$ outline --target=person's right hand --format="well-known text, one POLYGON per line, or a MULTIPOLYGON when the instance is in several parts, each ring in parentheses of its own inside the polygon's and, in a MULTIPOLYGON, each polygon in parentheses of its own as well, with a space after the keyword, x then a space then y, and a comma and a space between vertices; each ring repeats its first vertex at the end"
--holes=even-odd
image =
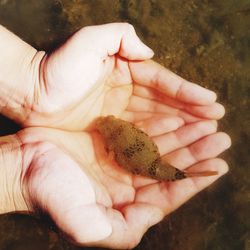
POLYGON ((84 130, 96 117, 111 114, 132 121, 139 118, 153 118, 161 116, 175 118, 170 119, 169 123, 174 122, 176 127, 202 119, 215 120, 220 119, 224 114, 224 108, 216 102, 216 94, 211 91, 183 79, 155 62, 147 60, 153 56, 153 52, 140 41, 135 32, 133 26, 125 23, 113 23, 104 25, 86 27, 78 31, 59 48, 52 53, 44 57, 40 64, 39 70, 31 73, 39 75, 32 77, 37 80, 34 90, 29 92, 30 96, 26 100, 33 100, 29 108, 29 114, 23 122, 24 127, 35 126, 54 127, 69 130, 84 130))
MULTIPOLYGON (((16 137, 21 145, 3 144, 5 151, 1 153, 8 165, 12 167, 10 172, 6 166, 7 173, 15 177, 12 185, 15 192, 21 183, 22 194, 16 194, 14 202, 16 210, 25 210, 33 212, 37 209, 49 214, 59 228, 75 242, 81 245, 125 249, 132 248, 137 245, 148 228, 162 220, 165 216, 173 211, 197 193, 212 183, 227 172, 228 166, 223 160, 214 158, 229 146, 230 142, 227 136, 219 133, 198 139, 196 135, 180 129, 175 132, 170 130, 163 122, 160 126, 162 132, 156 137, 152 137, 160 148, 165 150, 165 157, 177 167, 184 169, 191 167, 192 171, 215 170, 219 172, 217 176, 198 178, 189 178, 174 182, 162 182, 138 176, 134 176, 118 166, 115 162, 108 158, 99 134, 94 131, 89 133, 79 132, 68 132, 60 130, 45 128, 30 128, 19 131, 16 137), (24 199, 27 206, 18 207, 21 203, 24 199), (167 132, 172 135, 165 141, 167 132), (170 153, 174 147, 174 154, 170 153), (18 198, 22 197, 21 202, 18 198)), ((148 129, 154 124, 142 121, 141 125, 143 129, 147 128, 150 135, 155 134, 155 129, 148 129)), ((204 132, 205 124, 196 130, 201 138, 204 132)), ((8 194, 14 194, 13 190, 9 190, 8 194)), ((5 176, 10 183, 12 179, 5 176)), ((215 124, 210 125, 216 129, 215 124)))

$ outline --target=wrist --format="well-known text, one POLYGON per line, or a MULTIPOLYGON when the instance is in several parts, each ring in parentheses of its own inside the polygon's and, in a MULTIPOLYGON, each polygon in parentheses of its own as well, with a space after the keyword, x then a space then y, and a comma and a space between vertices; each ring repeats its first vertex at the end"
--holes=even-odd
POLYGON ((22 168, 23 163, 22 156, 21 143, 15 135, 8 136, 2 137, 0 139, 0 214, 19 211, 26 212, 29 210, 23 195, 22 178, 22 168))
POLYGON ((39 52, 31 46, 0 25, 0 79, 0 112, 6 116, 21 123, 26 120, 32 110, 32 106, 34 99, 34 89, 36 84, 39 84, 39 66, 45 52, 39 52))

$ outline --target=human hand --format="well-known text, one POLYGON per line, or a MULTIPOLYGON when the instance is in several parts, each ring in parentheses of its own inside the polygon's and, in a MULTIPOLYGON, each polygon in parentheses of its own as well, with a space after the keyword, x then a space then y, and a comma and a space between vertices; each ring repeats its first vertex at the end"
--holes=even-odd
POLYGON ((111 162, 102 161, 105 157, 98 135, 93 132, 83 133, 72 133, 43 128, 28 128, 18 134, 22 144, 19 154, 22 158, 23 193, 29 208, 37 206, 49 213, 59 227, 78 243, 113 248, 130 248, 136 245, 146 230, 203 188, 209 185, 228 170, 225 162, 215 157, 230 145, 230 140, 225 133, 216 133, 217 127, 216 121, 224 115, 224 108, 215 101, 216 97, 214 93, 184 80, 153 61, 137 61, 133 59, 146 59, 151 57, 152 53, 146 49, 137 48, 133 51, 132 46, 122 47, 126 44, 131 45, 131 35, 127 39, 127 43, 118 36, 118 43, 113 44, 109 39, 110 27, 117 27, 116 25, 88 28, 96 39, 88 40, 89 34, 85 37, 84 32, 75 34, 68 42, 50 56, 44 58, 40 65, 40 80, 32 93, 33 99, 29 115, 23 122, 23 126, 47 126, 70 130, 84 130, 97 116, 112 114, 135 123, 150 135, 158 146, 161 154, 170 164, 183 170, 191 166, 195 170, 217 170, 220 175, 206 178, 191 178, 176 182, 160 183, 156 181, 128 174, 111 162), (89 67, 86 72, 91 74, 86 78, 87 85, 79 84, 73 76, 81 80, 78 74, 79 68, 74 72, 74 65, 78 65, 78 60, 89 67), (107 40, 100 40, 100 49, 106 56, 100 56, 101 52, 95 52, 95 43, 99 38, 100 27, 104 28, 107 40), (88 50, 86 58, 82 59, 86 47, 80 48, 85 40, 88 50), (92 68, 97 63, 99 71, 92 68), (64 79, 70 80, 60 84, 64 79), (93 212, 90 217, 85 214, 93 212), (96 221, 95 216, 102 219, 96 221))
MULTIPOLYGON (((82 132, 68 132, 60 130, 45 128, 29 128, 21 131, 15 136, 20 144, 20 148, 8 146, 5 148, 18 150, 20 156, 17 161, 17 153, 8 156, 10 166, 19 163, 16 167, 14 187, 20 183, 21 194, 15 196, 14 204, 21 204, 21 207, 15 207, 15 210, 28 210, 32 212, 38 209, 50 215, 60 229, 75 242, 81 245, 105 247, 118 249, 123 248, 131 248, 138 244, 148 228, 157 223, 165 216, 174 210, 198 192, 212 183, 227 172, 227 165, 223 160, 214 158, 229 146, 228 136, 221 134, 214 134, 198 141, 194 137, 191 145, 175 147, 175 165, 183 169, 191 166, 192 170, 215 170, 220 173, 216 176, 197 178, 190 178, 174 182, 160 182, 148 178, 131 175, 107 157, 103 144, 98 133, 94 131, 88 133, 82 132), (194 153, 188 156, 187 151, 194 153)), ((155 141, 160 147, 167 134, 166 132, 178 134, 182 128, 174 132, 162 123, 161 132, 155 141)), ((155 133, 152 121, 148 122, 144 121, 141 125, 143 129, 147 129, 149 134, 155 133)), ((190 141, 191 137, 185 133, 179 133, 178 141, 190 141)), ((172 137, 165 143, 169 148, 176 144, 176 139, 172 137)), ((171 159, 171 153, 166 155, 171 159)), ((9 190, 9 194, 16 193, 9 190)))
MULTIPOLYGON (((142 61, 153 56, 153 52, 142 44, 131 25, 115 23, 104 25, 87 27, 82 29, 72 36, 69 40, 53 53, 43 58, 39 71, 40 78, 34 89, 32 106, 30 114, 24 122, 24 126, 39 126, 56 127, 69 130, 84 130, 92 120, 101 115, 111 114, 129 119, 130 111, 136 111, 137 118, 139 113, 159 113, 179 117, 185 122, 192 122, 198 119, 220 119, 224 113, 223 107, 215 102, 215 93, 192 84, 177 76, 156 63, 149 61, 142 61)), ((178 122, 182 123, 179 118, 178 122)))
POLYGON ((46 55, 40 63, 40 68, 33 72, 40 76, 32 94, 34 99, 29 116, 23 123, 25 126, 36 125, 41 126, 56 127, 73 130, 81 130, 85 128, 93 118, 103 113, 102 109, 111 90, 118 86, 123 85, 122 90, 117 93, 122 95, 118 105, 122 110, 127 102, 129 92, 131 91, 131 79, 127 63, 131 60, 144 60, 153 57, 153 51, 143 44, 137 36, 132 25, 124 23, 114 23, 103 25, 86 27, 80 30, 71 37, 59 48, 49 55, 46 55), (120 79, 116 79, 118 74, 120 79), (122 63, 123 59, 127 62, 122 63))

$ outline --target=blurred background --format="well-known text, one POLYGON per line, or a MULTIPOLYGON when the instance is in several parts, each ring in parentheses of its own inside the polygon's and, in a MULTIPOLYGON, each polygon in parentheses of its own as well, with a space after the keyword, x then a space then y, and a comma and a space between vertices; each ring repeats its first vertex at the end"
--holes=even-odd
MULTIPOLYGON (((228 132, 232 138, 233 145, 222 157, 229 163, 230 171, 227 175, 192 199, 157 225, 152 228, 147 232, 142 241, 135 249, 146 250, 152 249, 161 250, 250 250, 250 172, 249 168, 250 156, 250 145, 249 141, 250 121, 250 0, 99 0, 0 0, 0 23, 36 48, 51 51, 82 26, 100 24, 119 21, 126 21, 134 25, 137 32, 141 39, 155 51, 154 59, 176 73, 189 80, 198 83, 215 91, 218 95, 218 101, 225 105, 227 113, 224 119, 220 122, 219 129, 228 132)), ((47 218, 40 219, 24 215, 13 214, 0 216, 0 250, 70 250, 89 249, 77 247, 66 241, 57 231, 47 218)), ((17 125, 0 115, 0 135, 10 134, 20 129, 17 125)))

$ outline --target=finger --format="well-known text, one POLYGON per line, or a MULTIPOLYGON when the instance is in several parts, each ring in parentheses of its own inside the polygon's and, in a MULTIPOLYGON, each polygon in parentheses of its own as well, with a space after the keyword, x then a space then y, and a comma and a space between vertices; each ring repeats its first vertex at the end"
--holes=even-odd
POLYGON ((140 97, 136 96, 132 96, 126 110, 132 112, 145 112, 154 113, 165 114, 175 116, 179 116, 184 119, 186 123, 188 123, 198 121, 203 119, 205 118, 195 116, 185 111, 174 108, 168 105, 163 104, 156 101, 150 100, 140 97))
POLYGON ((107 56, 111 56, 119 53, 119 55, 130 60, 142 60, 151 58, 154 54, 152 50, 142 42, 136 34, 133 26, 127 23, 112 23, 108 24, 93 26, 86 27, 79 31, 82 41, 81 45, 87 50, 93 50, 99 52, 100 56, 105 59, 107 56))
POLYGON ((208 106, 201 106, 189 105, 185 106, 184 110, 193 115, 199 117, 206 119, 213 119, 217 120, 222 118, 225 114, 225 110, 224 106, 216 102, 208 106))
POLYGON ((165 215, 175 210, 193 196, 202 190, 210 185, 223 175, 228 172, 228 166, 226 162, 221 159, 210 159, 199 163, 191 167, 190 171, 194 172, 203 171, 218 171, 218 175, 207 177, 199 177, 187 178, 179 181, 171 182, 163 182, 149 185, 144 187, 137 191, 136 202, 142 202, 149 203, 162 209, 165 215))
POLYGON ((138 204, 127 205, 120 213, 118 210, 110 209, 106 209, 106 214, 112 226, 112 234, 105 239, 92 244, 95 246, 102 247, 106 247, 116 249, 131 249, 135 247, 140 242, 142 237, 149 228, 163 219, 163 215, 162 211, 158 208, 154 206, 147 204, 138 204))
POLYGON ((161 155, 164 155, 171 152, 189 145, 206 136, 215 133, 217 129, 217 122, 215 121, 205 120, 207 121, 202 121, 194 123, 189 124, 180 128, 175 131, 158 136, 153 138, 154 141, 157 145, 159 149, 161 155))
POLYGON ((153 100, 161 103, 166 104, 172 107, 179 109, 183 109, 186 104, 187 106, 187 104, 174 98, 172 98, 167 95, 160 90, 150 87, 136 84, 133 84, 133 94, 136 96, 151 100, 153 100))
POLYGON ((231 146, 231 140, 230 138, 227 134, 220 132, 213 134, 206 137, 188 146, 177 150, 163 156, 163 160, 167 161, 170 164, 178 168, 183 169, 184 169, 200 161, 216 157, 231 146))
POLYGON ((120 118, 127 121, 135 123, 144 120, 151 119, 155 119, 167 117, 169 116, 166 114, 157 113, 149 112, 137 112, 129 111, 125 110, 121 115, 120 118))
POLYGON ((163 117, 153 118, 137 122, 136 124, 137 126, 138 127, 150 136, 156 136, 164 134, 177 129, 181 127, 184 123, 183 119, 179 118, 181 117, 174 116, 170 116, 168 117, 163 117))
POLYGON ((209 119, 219 119, 223 117, 225 113, 225 109, 224 108, 221 104, 217 103, 213 103, 209 105, 193 105, 181 102, 181 101, 172 98, 159 91, 152 88, 147 87, 134 84, 133 93, 136 96, 140 97, 161 103, 180 110, 185 111, 191 114, 202 118, 209 119))
POLYGON ((95 192, 88 178, 76 163, 69 157, 57 148, 54 148, 46 151, 35 157, 30 167, 30 171, 28 174, 28 191, 34 204, 49 214, 60 229, 70 237, 76 241, 86 242, 93 241, 97 241, 107 237, 111 232, 111 226, 103 213, 96 205, 95 192))
POLYGON ((196 84, 190 82, 180 77, 157 63, 153 61, 146 61, 144 62, 130 62, 130 66, 132 78, 135 83, 146 86, 151 87, 160 91, 170 97, 186 103, 197 105, 208 105, 216 101, 216 95, 214 92, 204 88, 196 84))
POLYGON ((177 115, 179 111, 178 109, 172 107, 156 101, 150 100, 140 97, 132 95, 130 99, 130 101, 127 108, 128 111, 141 112, 156 112, 165 114, 177 115))
MULTIPOLYGON (((151 120, 158 119, 162 119, 166 118, 173 117, 173 115, 166 113, 151 112, 143 111, 131 111, 125 110, 120 116, 121 119, 131 122, 135 123, 149 119, 153 119, 151 120)), ((179 111, 178 117, 184 121, 184 123, 189 124, 187 123, 192 123, 203 120, 203 119, 196 117, 193 116, 185 112, 179 111)))

